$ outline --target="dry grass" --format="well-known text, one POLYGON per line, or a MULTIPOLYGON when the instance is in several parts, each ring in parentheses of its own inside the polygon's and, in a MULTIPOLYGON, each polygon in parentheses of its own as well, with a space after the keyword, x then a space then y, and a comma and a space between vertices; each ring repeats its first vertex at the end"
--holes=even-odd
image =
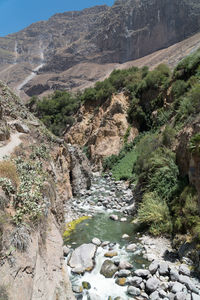
POLYGON ((0 164, 0 178, 5 178, 10 179, 13 185, 17 188, 20 182, 19 181, 19 177, 17 171, 17 169, 14 163, 8 160, 6 161, 1 161, 0 164))

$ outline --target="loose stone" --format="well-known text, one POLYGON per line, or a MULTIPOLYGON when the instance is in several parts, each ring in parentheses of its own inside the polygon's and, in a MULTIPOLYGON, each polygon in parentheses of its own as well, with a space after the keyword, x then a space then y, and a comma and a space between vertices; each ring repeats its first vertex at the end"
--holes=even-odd
POLYGON ((139 269, 135 271, 134 270, 134 274, 139 277, 146 278, 150 275, 150 272, 147 270, 143 269, 139 269))
POLYGON ((135 251, 135 250, 137 246, 136 244, 131 244, 127 246, 126 250, 129 251, 135 251))
POLYGON ((120 278, 117 278, 115 282, 119 285, 122 286, 124 286, 126 283, 126 278, 124 277, 120 278))
POLYGON ((106 277, 107 278, 112 278, 112 276, 116 273, 118 269, 116 265, 110 260, 105 260, 101 268, 100 273, 106 277))
POLYGON ((118 221, 119 219, 120 218, 116 215, 111 215, 110 218, 111 220, 118 221))
POLYGON ((140 289, 132 286, 129 286, 127 289, 127 293, 132 296, 139 296, 141 293, 140 289))
POLYGON ((93 238, 92 241, 93 244, 97 246, 100 246, 101 244, 101 243, 100 239, 96 238, 93 238))
POLYGON ((146 287, 149 292, 154 292, 158 287, 160 283, 160 282, 157 278, 151 277, 153 278, 149 278, 146 283, 146 287))
POLYGON ((103 255, 106 257, 110 257, 111 258, 118 255, 119 254, 115 251, 110 251, 108 252, 107 252, 103 255))

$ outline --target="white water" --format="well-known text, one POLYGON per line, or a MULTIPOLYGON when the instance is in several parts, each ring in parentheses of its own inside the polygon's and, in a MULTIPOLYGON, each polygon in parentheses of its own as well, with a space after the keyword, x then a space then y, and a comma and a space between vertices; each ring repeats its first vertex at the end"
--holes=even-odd
MULTIPOLYGON (((80 276, 75 276, 71 273, 71 269, 69 266, 69 271, 72 283, 75 285, 81 286, 83 281, 89 282, 92 288, 87 291, 85 289, 83 295, 83 300, 87 300, 89 294, 92 300, 106 300, 110 296, 112 296, 112 299, 116 297, 120 297, 123 299, 130 299, 126 293, 127 287, 125 286, 120 286, 115 283, 115 278, 105 278, 100 272, 101 267, 104 261, 109 258, 104 257, 104 255, 108 250, 108 248, 99 247, 96 254, 95 262, 95 266, 92 272, 85 272, 84 276, 78 275, 80 276)), ((113 250, 118 252, 117 259, 124 260, 128 261, 130 259, 129 255, 124 248, 120 248, 117 244, 113 250)), ((115 257, 111 259, 114 261, 115 257)))
POLYGON ((36 72, 44 66, 44 63, 43 63, 41 64, 35 68, 31 74, 27 76, 24 80, 17 88, 18 92, 19 91, 30 81, 38 74, 36 72))
POLYGON ((44 65, 44 52, 42 47, 42 43, 40 41, 39 49, 39 53, 41 62, 40 66, 39 64, 36 68, 34 68, 30 75, 27 76, 21 84, 17 87, 17 91, 20 92, 21 89, 30 81, 37 75, 37 71, 39 71, 44 65))

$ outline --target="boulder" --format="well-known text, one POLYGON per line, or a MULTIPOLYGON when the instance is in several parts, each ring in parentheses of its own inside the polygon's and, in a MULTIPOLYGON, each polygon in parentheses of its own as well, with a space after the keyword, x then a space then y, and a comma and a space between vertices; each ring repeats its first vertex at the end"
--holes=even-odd
POLYGON ((160 282, 157 278, 153 277, 151 278, 149 278, 146 283, 146 289, 150 292, 154 292, 159 286, 160 282))
POLYGON ((140 287, 140 285, 142 282, 142 278, 137 276, 133 276, 135 277, 131 277, 128 281, 129 284, 136 287, 140 287))
POLYGON ((126 280, 128 280, 124 277, 120 278, 117 278, 115 282, 117 282, 115 283, 121 286, 124 286, 126 284, 126 280))
POLYGON ((133 267, 133 265, 126 261, 120 261, 119 266, 120 269, 132 269, 133 267))
POLYGON ((149 299, 154 300, 160 300, 160 296, 158 292, 159 291, 153 291, 155 292, 151 293, 149 299))
POLYGON ((200 295, 195 294, 197 293, 192 293, 192 300, 200 300, 200 295))
POLYGON ((180 265, 179 269, 179 273, 183 275, 190 276, 190 270, 186 264, 181 264, 183 265, 180 265))
POLYGON ((149 270, 152 275, 155 274, 159 266, 159 262, 155 260, 149 265, 149 270))
POLYGON ((132 286, 129 286, 127 289, 127 293, 132 296, 139 296, 141 293, 140 289, 132 286))
POLYGON ((178 282, 175 282, 171 290, 172 292, 176 294, 176 293, 181 292, 183 291, 184 285, 178 282))
POLYGON ((146 278, 150 275, 150 272, 148 270, 144 269, 139 269, 135 271, 134 270, 134 274, 139 277, 146 278))
POLYGON ((111 258, 118 255, 119 254, 115 251, 109 251, 105 253, 104 256, 106 257, 110 257, 111 258))
POLYGON ((178 271, 174 269, 170 269, 170 279, 173 281, 179 281, 179 275, 178 271))
POLYGON ((129 244, 126 248, 127 251, 135 251, 135 250, 137 246, 136 244, 129 244))
POLYGON ((123 269, 119 271, 117 275, 119 277, 126 277, 130 276, 131 272, 130 270, 123 269))
POLYGON ((75 285, 77 286, 72 286, 72 289, 74 293, 82 293, 83 291, 83 290, 82 286, 75 285))
POLYGON ((103 264, 102 265, 100 272, 103 275, 107 278, 112 278, 115 273, 117 272, 118 268, 111 260, 105 260, 103 264))
POLYGON ((112 214, 111 216, 110 214, 110 219, 116 221, 120 220, 118 219, 120 218, 116 215, 112 214))
POLYGON ((127 234, 123 234, 122 237, 122 239, 128 239, 130 236, 127 234))
POLYGON ((90 243, 91 244, 84 244, 74 250, 68 263, 74 273, 83 273, 86 271, 90 271, 92 270, 94 266, 94 262, 93 259, 95 255, 96 251, 96 247, 94 244, 90 243))
POLYGON ((173 299, 178 300, 186 300, 186 293, 182 292, 179 292, 175 294, 175 298, 173 299))
POLYGON ((167 263, 165 262, 161 262, 159 265, 159 271, 160 275, 164 275, 162 276, 167 275, 169 274, 169 267, 167 263))
POLYGON ((101 244, 101 240, 97 238, 93 238, 92 241, 93 244, 97 246, 100 246, 101 244))
POLYGON ((18 132, 27 134, 31 132, 30 131, 28 127, 29 126, 25 126, 27 125, 20 123, 22 122, 15 122, 14 125, 18 132))

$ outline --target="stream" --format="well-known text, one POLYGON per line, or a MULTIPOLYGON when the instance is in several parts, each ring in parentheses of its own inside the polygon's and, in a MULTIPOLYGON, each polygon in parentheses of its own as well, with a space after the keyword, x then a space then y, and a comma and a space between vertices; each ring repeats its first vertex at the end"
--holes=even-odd
POLYGON ((81 287, 83 282, 87 282, 91 287, 89 290, 85 289, 80 293, 75 293, 77 299, 97 300, 100 299, 104 300, 109 299, 132 299, 126 294, 127 286, 121 286, 115 282, 117 278, 107 278, 100 273, 103 262, 108 258, 104 256, 107 252, 112 251, 116 252, 116 256, 109 258, 113 262, 117 264, 121 261, 131 262, 133 270, 147 266, 148 262, 143 257, 143 248, 138 239, 137 226, 131 222, 133 218, 128 214, 129 210, 132 206, 133 201, 131 189, 123 182, 114 182, 109 176, 105 178, 98 175, 94 174, 91 187, 89 191, 82 191, 80 196, 72 199, 73 203, 73 208, 77 215, 86 215, 91 217, 76 225, 75 229, 65 240, 65 244, 72 249, 74 249, 85 243, 90 243, 94 238, 98 238, 102 243, 96 250, 94 269, 90 272, 85 272, 82 276, 73 272, 69 265, 69 271, 70 277, 74 291, 76 291, 77 287, 81 287), (135 243, 134 251, 126 251, 127 245, 135 243), (114 220, 110 218, 118 218, 118 220, 114 220))

